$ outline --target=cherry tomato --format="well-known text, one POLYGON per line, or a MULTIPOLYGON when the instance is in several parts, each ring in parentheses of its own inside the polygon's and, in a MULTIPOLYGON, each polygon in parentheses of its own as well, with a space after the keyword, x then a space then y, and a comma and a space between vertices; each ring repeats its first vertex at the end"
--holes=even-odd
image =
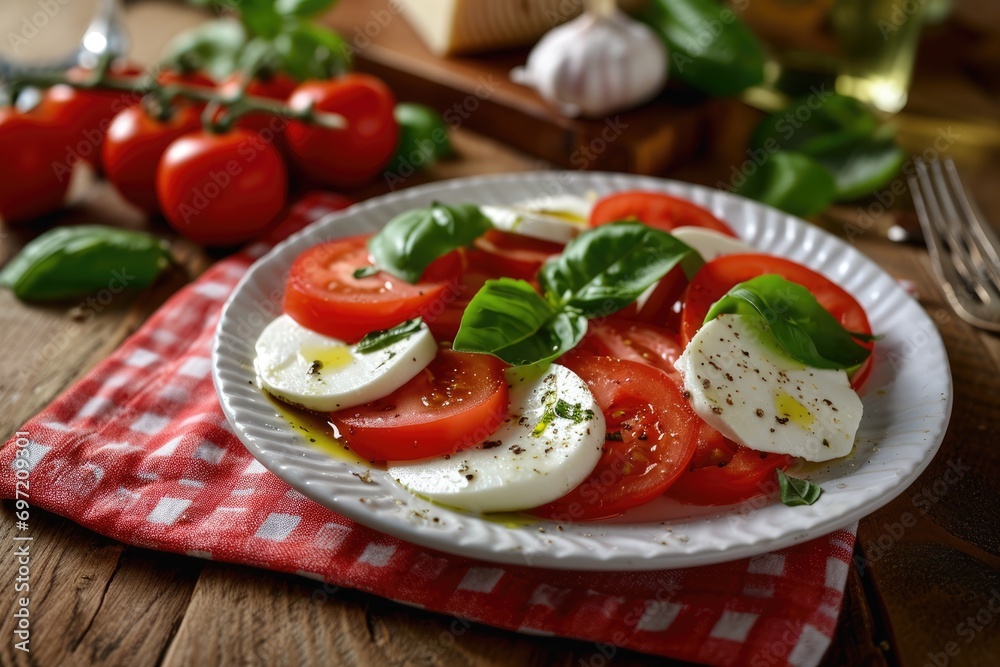
POLYGON ((183 72, 175 70, 165 69, 160 71, 156 78, 158 83, 163 86, 174 84, 179 84, 187 86, 199 88, 214 89, 216 85, 215 81, 206 74, 198 70, 183 72))
POLYGON ((586 335, 578 347, 594 355, 611 357, 636 362, 655 367, 671 375, 678 374, 673 364, 682 352, 682 347, 668 331, 645 323, 611 319, 603 323, 591 322, 586 335))
POLYGON ((711 229, 735 237, 736 235, 728 225, 703 208, 686 200, 680 199, 663 193, 640 191, 624 191, 609 195, 598 201, 592 209, 589 224, 593 226, 624 220, 638 220, 652 227, 668 232, 678 227, 693 226, 711 229))
MULTIPOLYGON (((684 307, 681 314, 681 340, 686 345, 699 330, 712 305, 735 285, 755 277, 766 274, 777 274, 790 281, 806 287, 823 307, 828 311, 849 331, 862 334, 871 334, 871 330, 865 311, 852 296, 827 278, 796 262, 769 255, 748 253, 722 256, 705 264, 693 278, 684 295, 684 307)), ((870 373, 871 361, 870 355, 852 377, 853 386, 858 389, 870 373)), ((873 343, 859 342, 872 350, 873 343)))
POLYGON ((236 129, 224 134, 198 132, 185 135, 171 143, 160 160, 157 173, 156 188, 161 211, 173 227, 192 240, 209 245, 228 245, 248 240, 264 231, 285 208, 287 195, 287 176, 284 162, 276 149, 249 130, 236 129))
POLYGON ((173 141, 200 128, 198 111, 190 106, 178 106, 170 118, 164 121, 151 117, 141 105, 135 105, 119 113, 109 126, 102 149, 102 160, 108 180, 115 186, 125 199, 148 214, 153 214, 159 211, 156 188, 157 169, 161 157, 173 141))
POLYGON ((491 272, 509 277, 527 280, 533 280, 544 262, 549 258, 562 252, 565 247, 559 244, 511 233, 491 229, 474 241, 474 247, 480 251, 470 263, 474 266, 482 266, 491 272))
MULTIPOLYGON (((100 169, 100 154, 105 133, 115 115, 121 111, 139 102, 141 98, 140 94, 123 91, 87 89, 80 89, 60 84, 48 89, 42 97, 39 107, 44 113, 52 115, 58 122, 71 131, 64 145, 64 159, 60 163, 62 170, 71 171, 74 163, 80 158, 100 169)), ((132 64, 112 65, 108 76, 137 76, 143 71, 132 64)), ((66 75, 70 80, 82 81, 91 75, 91 71, 76 67, 67 71, 66 75)))
POLYGON ((25 113, 3 107, 0 111, 0 181, 0 215, 9 225, 24 222, 61 208, 70 182, 70 173, 59 171, 53 167, 64 155, 69 134, 58 121, 39 108, 25 113))
POLYGON ((508 408, 508 389, 504 373, 505 364, 497 358, 487 355, 461 353, 442 349, 424 371, 390 395, 369 404, 332 413, 331 420, 347 444, 359 455, 370 460, 411 460, 449 454, 478 443, 490 435, 503 423, 508 408))
POLYGON ((371 331, 389 328, 414 317, 434 310, 434 304, 443 298, 449 281, 456 281, 463 267, 460 253, 450 253, 436 260, 425 272, 422 281, 414 285, 382 272, 363 278, 354 278, 356 269, 370 265, 366 236, 357 236, 317 245, 303 252, 293 263, 286 284, 284 307, 286 313, 307 328, 347 342, 355 342, 371 331))
MULTIPOLYGON (((271 99, 281 101, 287 100, 296 89, 296 81, 287 75, 277 74, 266 79, 254 79, 246 86, 245 95, 271 99)), ((248 113, 237 120, 236 125, 259 133, 264 132, 264 140, 273 140, 280 137, 279 141, 283 142, 284 133, 286 122, 283 118, 269 113, 248 113)), ((220 86, 220 91, 226 95, 232 95, 239 91, 243 78, 239 75, 234 75, 220 86)))
POLYGON ((667 374, 649 365, 606 357, 579 355, 568 360, 567 365, 586 382, 605 416, 609 436, 598 464, 587 479, 563 497, 533 511, 538 515, 561 521, 598 519, 618 515, 663 494, 687 468, 694 454, 700 419, 691 410, 678 387, 667 374))
POLYGON ((288 105, 294 110, 304 110, 310 106, 317 110, 340 114, 347 120, 348 128, 335 130, 299 122, 290 122, 286 131, 286 138, 296 162, 306 175, 324 184, 335 187, 354 188, 362 186, 382 172, 394 155, 398 139, 398 126, 394 116, 395 99, 389 89, 380 79, 362 74, 350 74, 331 81, 312 81, 301 84, 289 98, 288 105))

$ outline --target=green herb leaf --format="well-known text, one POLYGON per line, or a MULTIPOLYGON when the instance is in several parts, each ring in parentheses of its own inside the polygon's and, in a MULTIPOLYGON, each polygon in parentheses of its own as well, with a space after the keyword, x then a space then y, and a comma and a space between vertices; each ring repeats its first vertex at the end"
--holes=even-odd
POLYGON ((640 18, 662 37, 669 50, 670 70, 672 76, 714 96, 731 96, 764 81, 765 54, 759 40, 731 9, 721 7, 717 0, 651 0, 640 18), (706 34, 712 39, 705 43, 706 34), (707 33, 710 25, 713 32, 707 33))
POLYGON ((810 217, 823 211, 832 203, 837 192, 837 185, 831 173, 812 158, 802 153, 779 152, 770 156, 762 165, 733 191, 737 194, 750 198, 801 217, 810 217))
POLYGON ((170 67, 184 71, 202 70, 217 81, 224 79, 236 71, 242 50, 248 38, 245 28, 237 21, 230 19, 221 19, 206 22, 181 33, 170 42, 166 50, 165 63, 170 67))
POLYGON ((586 332, 586 317, 571 308, 560 309, 541 297, 527 281, 501 278, 497 280, 489 280, 473 298, 465 310, 453 347, 457 351, 491 354, 514 366, 518 366, 550 362, 575 346, 586 332))
POLYGON ((772 154, 778 150, 798 152, 813 156, 851 139, 873 137, 878 127, 878 122, 870 108, 854 98, 837 94, 820 87, 811 94, 792 101, 787 108, 768 115, 760 122, 750 140, 750 149, 764 149, 772 154))
POLYGON ((429 208, 412 210, 395 217, 377 234, 369 240, 368 247, 377 267, 410 283, 416 283, 429 265, 436 259, 456 249, 468 245, 492 227, 491 221, 474 205, 462 205, 450 206, 434 202, 429 208))
POLYGON ((307 17, 311 17, 332 7, 336 2, 336 0, 274 0, 274 5, 277 12, 284 15, 307 17))
POLYGON ((725 313, 738 314, 757 324, 761 329, 770 331, 778 344, 790 358, 812 367, 828 369, 853 369, 860 365, 870 354, 869 350, 856 342, 850 333, 819 303, 808 289, 774 274, 767 274, 736 285, 710 309, 705 321, 709 321, 725 313))
POLYGON ((795 478, 788 476, 780 469, 776 471, 779 485, 781 502, 787 506, 813 505, 822 494, 823 490, 819 485, 809 481, 795 478))
POLYGON ((816 153, 814 159, 833 175, 837 187, 836 200, 854 200, 865 196, 888 185, 899 171, 906 159, 904 152, 890 139, 873 140, 865 138, 856 138, 816 153))
POLYGON ((324 27, 306 22, 294 22, 275 38, 274 43, 283 60, 283 69, 298 80, 315 79, 328 79, 342 74, 347 71, 349 63, 348 48, 341 37, 336 33, 324 27))
POLYGON ((637 222, 618 222, 597 227, 582 234, 568 244, 562 254, 545 262, 539 274, 539 280, 548 300, 560 307, 569 306, 579 311, 587 317, 602 317, 618 311, 633 302, 647 288, 665 275, 680 261, 696 253, 686 245, 669 234, 637 222))
POLYGON ((562 418, 570 420, 576 423, 592 420, 595 415, 594 411, 589 409, 583 409, 581 403, 570 404, 563 399, 559 399, 554 406, 554 411, 556 415, 562 418))
POLYGON ((423 105, 412 103, 399 103, 393 111, 400 130, 399 140, 396 154, 390 164, 390 170, 395 173, 406 176, 445 157, 452 155, 454 151, 450 143, 447 127, 442 118, 435 110, 423 105))
POLYGON ((356 347, 358 353, 366 354, 381 350, 409 337, 420 330, 422 321, 419 316, 389 329, 375 331, 368 334, 361 339, 356 347))
POLYGON ((352 275, 355 279, 360 279, 364 278, 369 277, 378 273, 379 269, 374 266, 363 266, 365 267, 360 267, 353 272, 352 275))
POLYGON ((32 241, 0 271, 0 284, 10 287, 18 298, 25 301, 50 301, 81 297, 106 289, 116 293, 126 289, 140 289, 150 285, 171 261, 167 243, 149 234, 95 225, 56 228, 41 235, 32 241))

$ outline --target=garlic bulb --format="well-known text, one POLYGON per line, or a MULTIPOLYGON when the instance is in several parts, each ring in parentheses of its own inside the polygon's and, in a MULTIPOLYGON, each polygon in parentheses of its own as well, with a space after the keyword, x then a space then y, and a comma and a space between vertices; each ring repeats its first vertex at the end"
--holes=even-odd
POLYGON ((512 71, 511 78, 517 83, 535 88, 543 98, 555 105, 567 116, 600 117, 637 106, 651 99, 662 89, 667 77, 668 60, 666 46, 648 27, 619 11, 612 0, 593 0, 583 15, 548 32, 531 51, 526 66, 512 71))

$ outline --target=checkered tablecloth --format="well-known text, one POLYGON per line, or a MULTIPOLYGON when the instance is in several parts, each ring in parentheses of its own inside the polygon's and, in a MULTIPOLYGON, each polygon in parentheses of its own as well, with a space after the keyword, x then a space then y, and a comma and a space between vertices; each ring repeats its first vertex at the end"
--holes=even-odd
POLYGON ((331 584, 320 589, 327 595, 344 585, 412 605, 512 630, 592 641, 596 660, 623 648, 709 664, 761 667, 817 665, 831 641, 842 599, 855 537, 854 528, 756 558, 699 568, 657 572, 591 573, 493 564, 436 552, 383 535, 310 501, 263 468, 236 439, 221 410, 210 375, 210 347, 222 305, 244 271, 276 239, 346 204, 342 198, 318 193, 303 199, 271 238, 212 266, 202 277, 176 294, 113 354, 26 425, 0 449, 0 495, 12 499, 18 475, 30 480, 30 504, 69 518, 93 530, 132 545, 297 574, 331 584))

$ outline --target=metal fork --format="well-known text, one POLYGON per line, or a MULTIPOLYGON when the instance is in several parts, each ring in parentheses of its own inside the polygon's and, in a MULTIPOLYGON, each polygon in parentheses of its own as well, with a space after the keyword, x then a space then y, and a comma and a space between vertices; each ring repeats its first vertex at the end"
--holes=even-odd
POLYGON ((980 210, 967 194, 952 159, 936 160, 928 163, 918 158, 915 162, 916 172, 908 180, 916 211, 927 245, 934 271, 951 306, 962 319, 979 328, 1000 332, 1000 242, 994 229, 986 222, 980 210))

